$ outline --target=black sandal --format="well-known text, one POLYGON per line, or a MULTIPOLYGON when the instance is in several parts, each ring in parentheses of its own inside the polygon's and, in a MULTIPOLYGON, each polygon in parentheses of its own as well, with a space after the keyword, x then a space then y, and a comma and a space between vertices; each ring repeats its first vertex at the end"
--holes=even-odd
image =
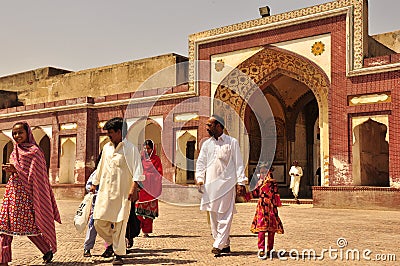
POLYGON ((51 262, 53 257, 53 253, 51 250, 49 251, 45 254, 44 253, 43 260, 46 264, 47 263, 51 262))
POLYGON ((126 246, 128 248, 132 248, 133 246, 133 239, 128 239, 126 246))

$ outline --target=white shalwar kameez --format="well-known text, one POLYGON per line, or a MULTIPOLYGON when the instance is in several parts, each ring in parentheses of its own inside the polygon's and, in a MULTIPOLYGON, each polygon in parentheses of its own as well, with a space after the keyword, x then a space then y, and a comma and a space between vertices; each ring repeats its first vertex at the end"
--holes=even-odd
POLYGON ((297 199, 299 191, 299 189, 301 178, 303 174, 302 168, 300 166, 296 166, 292 165, 290 169, 289 174, 291 178, 290 185, 290 187, 295 198, 296 199, 297 199))
POLYGON ((95 227, 99 235, 109 244, 113 244, 114 253, 118 255, 126 255, 125 236, 126 227, 130 211, 131 203, 128 197, 131 186, 134 181, 143 181, 144 178, 140 155, 136 147, 124 138, 116 147, 110 142, 104 146, 99 164, 97 168, 97 175, 94 176, 92 183, 94 185, 99 185, 99 188, 93 214, 95 221, 95 227))
POLYGON ((230 245, 229 241, 229 237, 233 214, 236 213, 235 205, 236 189, 236 184, 245 185, 248 180, 244 173, 243 161, 238 142, 235 138, 222 134, 217 140, 213 137, 206 140, 202 146, 197 160, 196 169, 196 181, 204 183, 202 199, 201 200, 200 210, 206 211, 210 211, 210 219, 212 235, 214 239, 213 247, 222 249, 230 245))

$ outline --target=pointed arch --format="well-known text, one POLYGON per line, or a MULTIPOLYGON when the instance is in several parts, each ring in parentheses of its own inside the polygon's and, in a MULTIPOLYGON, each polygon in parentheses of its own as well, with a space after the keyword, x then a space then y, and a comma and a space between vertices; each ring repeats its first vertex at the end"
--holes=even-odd
MULTIPOLYGON (((12 140, 6 135, 2 133, 0 133, 0 151, 2 160, 2 164, 5 164, 9 162, 10 155, 13 150, 14 146, 14 144, 12 140)), ((2 184, 6 184, 11 174, 4 171, 2 171, 2 178, 1 182, 2 184)))
POLYGON ((60 164, 58 182, 68 184, 74 184, 76 181, 75 171, 76 157, 76 136, 72 137, 64 137, 60 139, 61 152, 59 156, 60 164))
POLYGON ((38 126, 37 126, 33 128, 32 133, 35 139, 39 146, 42 150, 44 154, 48 171, 49 171, 50 163, 51 147, 51 143, 50 138, 47 134, 43 129, 42 127, 38 126))
POLYGON ((157 153, 160 156, 162 153, 162 145, 161 140, 162 126, 155 120, 150 117, 145 117, 140 119, 139 119, 132 124, 128 129, 126 138, 131 142, 136 145, 140 148, 143 143, 144 143, 145 139, 149 138, 153 140, 154 144, 156 145, 157 153))
POLYGON ((243 62, 235 68, 241 72, 233 70, 226 76, 217 88, 214 98, 218 99, 232 106, 242 118, 245 112, 247 102, 256 89, 264 86, 264 84, 269 82, 279 75, 286 75, 303 83, 309 87, 315 96, 320 107, 327 108, 328 92, 330 84, 328 77, 321 68, 313 62, 302 56, 279 48, 268 46, 243 62), (250 77, 257 86, 254 86, 248 82, 247 77, 250 77))
POLYGON ((308 59, 302 56, 280 48, 269 46, 266 47, 241 63, 224 78, 217 88, 214 97, 214 110, 222 110, 222 104, 228 104, 239 116, 245 122, 246 109, 253 94, 260 88, 265 88, 275 79, 282 75, 290 77, 304 84, 311 90, 317 101, 319 112, 319 123, 321 139, 321 157, 323 161, 321 165, 325 186, 329 183, 328 177, 329 169, 329 148, 328 93, 330 85, 329 79, 323 69, 308 59), (249 81, 249 76, 252 81, 249 81))

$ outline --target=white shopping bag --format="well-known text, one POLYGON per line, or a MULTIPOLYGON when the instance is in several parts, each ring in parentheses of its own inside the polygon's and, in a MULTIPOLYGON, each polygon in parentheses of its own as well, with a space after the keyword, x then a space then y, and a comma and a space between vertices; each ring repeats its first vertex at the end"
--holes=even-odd
POLYGON ((77 231, 80 233, 84 232, 85 229, 88 223, 89 218, 91 210, 91 207, 93 199, 93 193, 87 193, 84 198, 80 204, 76 212, 74 219, 74 225, 77 231))

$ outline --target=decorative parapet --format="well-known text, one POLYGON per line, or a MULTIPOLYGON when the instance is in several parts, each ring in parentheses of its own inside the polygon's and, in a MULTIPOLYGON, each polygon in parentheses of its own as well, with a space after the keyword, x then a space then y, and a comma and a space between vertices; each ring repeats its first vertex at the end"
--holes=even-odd
POLYGON ((364 58, 368 52, 368 11, 367 0, 339 0, 310 7, 248 21, 205 31, 189 35, 189 90, 198 91, 195 85, 196 75, 196 68, 195 63, 198 58, 199 46, 202 44, 243 36, 263 31, 286 27, 310 21, 320 20, 326 18, 342 14, 346 14, 347 18, 346 24, 347 24, 346 34, 347 38, 347 76, 354 76, 396 70, 400 69, 400 63, 394 62, 387 66, 379 66, 365 67, 363 64, 364 58))
POLYGON ((177 86, 166 88, 160 88, 151 90, 126 93, 114 94, 105 96, 93 97, 81 97, 51 102, 31 104, 32 105, 22 105, 22 106, 0 109, 0 118, 22 117, 28 115, 44 113, 49 113, 57 111, 63 111, 87 108, 95 108, 112 107, 136 103, 140 103, 156 101, 162 101, 176 99, 180 99, 194 96, 193 92, 188 91, 188 84, 182 84, 177 86))

